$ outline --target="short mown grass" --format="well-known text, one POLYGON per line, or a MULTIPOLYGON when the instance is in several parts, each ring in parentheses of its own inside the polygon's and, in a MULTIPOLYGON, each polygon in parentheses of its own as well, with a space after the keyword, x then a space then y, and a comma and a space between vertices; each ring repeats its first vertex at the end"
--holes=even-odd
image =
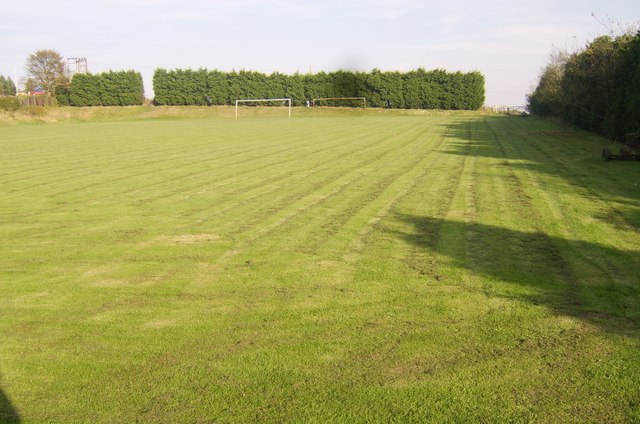
POLYGON ((352 422, 632 422, 640 420, 640 167, 637 162, 600 162, 599 151, 604 139, 539 119, 468 113, 413 113, 296 110, 291 120, 272 111, 265 118, 253 111, 235 122, 230 109, 207 116, 207 109, 170 111, 150 108, 111 119, 73 119, 51 124, 0 123, 0 422, 352 422))

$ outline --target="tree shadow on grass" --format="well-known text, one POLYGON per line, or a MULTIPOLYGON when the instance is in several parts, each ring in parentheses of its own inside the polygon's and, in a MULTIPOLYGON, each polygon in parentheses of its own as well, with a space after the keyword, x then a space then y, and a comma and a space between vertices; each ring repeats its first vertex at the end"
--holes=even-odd
MULTIPOLYGON (((627 223, 636 229, 640 229, 640 163, 636 161, 618 161, 604 162, 600 157, 602 147, 612 143, 593 134, 574 128, 555 125, 551 122, 533 118, 521 118, 510 116, 484 116, 482 126, 467 120, 452 121, 444 124, 449 137, 459 141, 449 142, 443 153, 466 156, 468 155, 508 160, 503 164, 518 169, 525 169, 562 178, 588 196, 590 195, 610 202, 627 223)), ((616 218, 602 215, 601 219, 616 218)))
POLYGON ((20 417, 10 400, 0 388, 0 423, 7 424, 17 424, 21 422, 20 417))
POLYGON ((438 272, 440 264, 469 271, 478 275, 489 277, 485 280, 494 287, 478 287, 479 290, 490 291, 490 295, 521 299, 548 307, 560 314, 571 316, 595 325, 607 331, 638 337, 640 332, 640 250, 629 251, 578 240, 569 240, 540 233, 529 233, 487 225, 420 216, 401 214, 397 218, 413 227, 411 232, 393 231, 396 235, 416 246, 424 253, 434 253, 441 255, 440 259, 424 265, 423 273, 430 274, 438 280, 447 280, 438 272))

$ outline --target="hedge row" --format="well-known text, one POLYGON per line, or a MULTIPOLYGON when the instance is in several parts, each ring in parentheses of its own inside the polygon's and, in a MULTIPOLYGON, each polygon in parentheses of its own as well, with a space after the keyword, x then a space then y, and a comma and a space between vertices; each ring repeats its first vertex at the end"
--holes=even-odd
POLYGON ((539 115, 558 116, 582 128, 614 138, 618 138, 623 134, 640 130, 640 32, 634 35, 628 34, 614 38, 607 36, 598 37, 589 43, 584 50, 573 54, 560 56, 546 67, 535 90, 528 97, 528 106, 531 112, 539 115))
POLYGON ((139 105, 143 104, 144 98, 143 80, 140 73, 133 71, 122 71, 116 72, 110 71, 110 72, 98 74, 76 74, 74 75, 68 88, 58 88, 56 95, 59 105, 84 106, 120 106, 139 105))
POLYGON ((474 110, 482 106, 485 98, 484 77, 480 72, 450 73, 443 70, 426 71, 422 68, 408 72, 383 72, 375 69, 369 73, 344 71, 326 73, 285 75, 280 73, 267 74, 251 71, 227 72, 203 69, 196 70, 182 69, 171 70, 157 69, 153 77, 155 103, 159 105, 233 105, 236 99, 291 98, 294 105, 299 106, 314 98, 341 97, 366 97, 368 105, 376 107, 419 109, 474 110))

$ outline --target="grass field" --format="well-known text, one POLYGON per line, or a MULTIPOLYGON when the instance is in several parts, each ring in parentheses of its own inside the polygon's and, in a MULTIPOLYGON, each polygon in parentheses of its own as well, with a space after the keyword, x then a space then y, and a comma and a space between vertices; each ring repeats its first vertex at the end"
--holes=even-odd
POLYGON ((639 422, 640 416, 640 163, 600 161, 603 139, 538 119, 467 113, 398 114, 294 111, 294 118, 160 118, 42 124, 0 123, 0 423, 254 422, 639 422))

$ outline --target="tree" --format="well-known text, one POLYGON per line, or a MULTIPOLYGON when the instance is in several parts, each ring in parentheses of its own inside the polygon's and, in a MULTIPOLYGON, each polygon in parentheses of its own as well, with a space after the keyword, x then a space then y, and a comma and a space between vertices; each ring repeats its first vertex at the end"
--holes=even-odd
POLYGON ((611 36, 600 36, 591 41, 583 50, 570 54, 558 54, 554 55, 542 74, 537 87, 528 97, 530 111, 535 114, 557 116, 581 128, 613 138, 618 138, 628 132, 637 131, 640 125, 640 32, 611 36))
POLYGON ((61 54, 54 50, 49 50, 43 49, 35 52, 28 56, 25 67, 28 77, 27 76, 26 86, 40 87, 51 95, 55 95, 56 88, 62 86, 68 86, 69 82, 65 74, 65 66, 61 54))
POLYGON ((562 87, 562 83, 566 64, 570 56, 567 52, 556 50, 550 56, 549 61, 542 73, 537 86, 534 91, 527 96, 528 104, 528 109, 531 113, 543 116, 561 116, 564 102, 562 87))
POLYGON ((10 77, 6 77, 6 78, 2 75, 0 75, 0 96, 12 96, 16 94, 16 87, 14 83, 10 77))
POLYGON ((8 95, 16 95, 17 91, 17 87, 13 81, 10 77, 7 77, 5 85, 6 86, 6 90, 5 94, 8 95))
POLYGON ((612 124, 615 130, 614 136, 618 137, 624 134, 640 130, 640 30, 621 48, 621 59, 615 82, 616 87, 617 97, 614 109, 614 116, 612 124))

